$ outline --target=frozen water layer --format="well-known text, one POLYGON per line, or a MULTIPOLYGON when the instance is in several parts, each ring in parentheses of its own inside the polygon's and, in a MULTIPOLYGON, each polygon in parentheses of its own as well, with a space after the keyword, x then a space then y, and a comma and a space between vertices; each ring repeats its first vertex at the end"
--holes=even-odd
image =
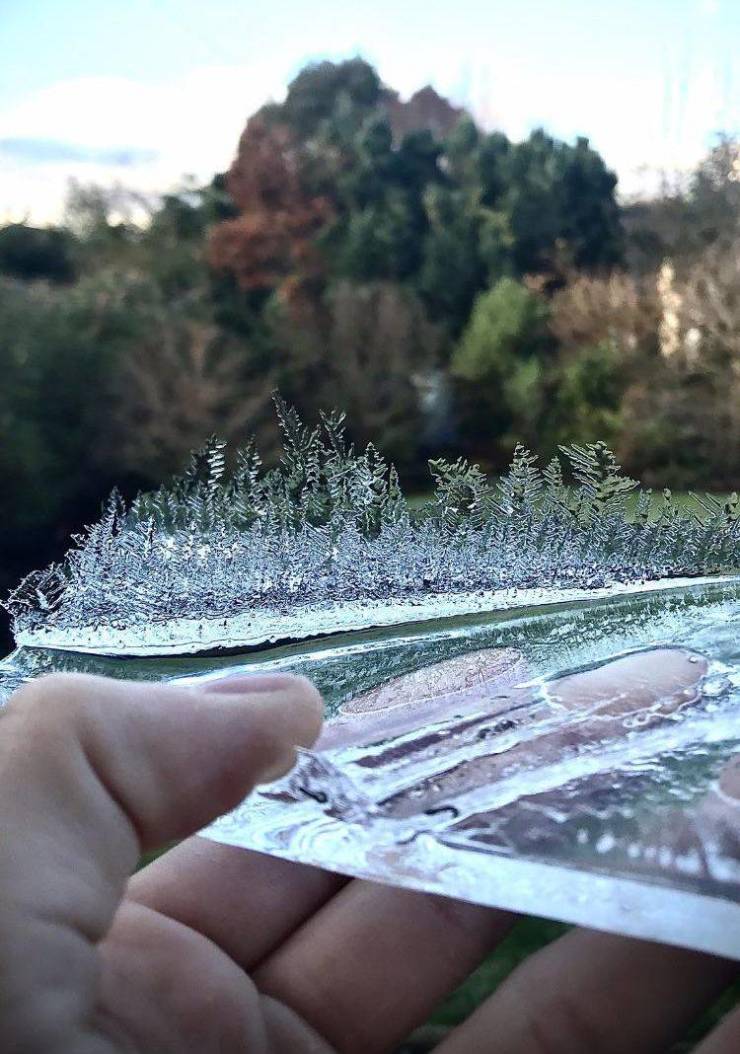
POLYGON ((476 652, 450 660, 441 682, 447 690, 456 667, 462 672, 469 656, 478 674, 467 688, 433 698, 402 701, 405 689, 420 694, 417 674, 401 677, 398 690, 383 693, 383 713, 371 714, 364 705, 341 709, 357 721, 351 739, 347 717, 340 737, 331 737, 332 721, 314 752, 302 752, 295 771, 204 831, 207 837, 369 879, 442 893, 496 907, 537 913, 606 930, 650 938, 740 958, 740 729, 738 696, 726 666, 680 650, 633 655, 580 676, 519 689, 505 683, 505 661, 520 670, 518 653, 476 652), (638 675, 651 655, 657 661, 650 680, 641 684, 638 675), (387 702, 401 715, 389 733, 387 702), (696 665, 698 683, 683 688, 688 670, 696 665), (425 707, 436 714, 436 721, 421 722, 425 707), (447 721, 438 719, 446 704, 447 721))
POLYGON ((426 594, 395 599, 327 602, 304 605, 297 602, 287 609, 256 608, 221 619, 188 617, 171 619, 165 622, 150 621, 120 627, 104 623, 85 626, 67 626, 48 623, 16 631, 16 641, 20 647, 47 648, 93 654, 143 657, 236 651, 289 641, 306 639, 351 631, 429 621, 482 613, 535 608, 706 585, 732 583, 737 577, 716 575, 699 578, 667 578, 648 581, 618 582, 605 587, 583 588, 539 588, 477 591, 468 593, 426 594))
POLYGON ((402 847, 377 844, 372 832, 357 824, 335 824, 323 819, 297 821, 295 828, 288 828, 280 841, 259 831, 259 827, 221 823, 203 833, 213 840, 324 868, 330 859, 331 869, 341 874, 414 890, 445 895, 499 909, 540 916, 608 932, 684 947, 740 960, 740 901, 681 889, 673 889, 621 875, 589 871, 579 866, 508 855, 446 844, 431 833, 420 834, 402 847))
POLYGON ((195 456, 185 477, 128 505, 114 494, 101 520, 76 538, 63 563, 29 575, 7 598, 17 641, 23 645, 122 655, 186 654, 243 648, 363 628, 616 594, 680 580, 735 573, 740 569, 740 498, 695 497, 692 507, 677 506, 667 491, 658 503, 625 475, 604 443, 568 448, 541 471, 533 455, 518 446, 508 473, 494 484, 465 460, 430 462, 436 490, 422 513, 408 506, 395 472, 372 445, 357 453, 343 433, 341 414, 323 418, 322 428, 309 429, 278 400, 285 451, 278 467, 263 473, 253 446, 237 454, 234 474, 227 476, 224 446, 216 440, 195 456))

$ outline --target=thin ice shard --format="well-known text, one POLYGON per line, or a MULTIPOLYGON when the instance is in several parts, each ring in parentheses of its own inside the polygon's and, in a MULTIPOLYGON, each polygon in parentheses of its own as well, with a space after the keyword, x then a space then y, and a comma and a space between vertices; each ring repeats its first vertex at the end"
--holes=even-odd
POLYGON ((185 476, 155 493, 139 497, 129 508, 114 494, 102 519, 80 537, 62 564, 28 576, 7 601, 18 643, 107 654, 181 654, 226 650, 335 632, 636 590, 737 570, 740 502, 705 497, 684 513, 666 495, 657 504, 625 476, 604 443, 569 447, 563 453, 573 481, 566 486, 559 461, 540 472, 531 453, 517 447, 509 473, 494 487, 468 462, 430 461, 436 493, 422 514, 413 514, 401 492, 396 474, 372 444, 358 454, 345 438, 342 415, 324 416, 321 429, 305 427, 294 411, 277 400, 285 453, 278 467, 264 473, 252 444, 237 454, 233 475, 226 475, 224 444, 215 440, 194 457, 185 476))
MULTIPOLYGON (((608 758, 606 748, 629 734, 631 719, 640 714, 643 731, 659 726, 701 699, 698 680, 706 674, 707 662, 683 650, 665 649, 654 653, 654 664, 664 667, 656 684, 641 681, 640 667, 631 656, 577 677, 562 677, 546 684, 516 685, 516 677, 523 672, 518 654, 508 650, 471 653, 406 675, 384 686, 385 695, 409 701, 398 705, 404 712, 390 725, 381 706, 376 709, 381 719, 368 720, 366 706, 378 703, 379 691, 363 696, 362 720, 355 719, 352 736, 341 715, 330 722, 316 747, 317 759, 337 772, 341 770, 374 806, 376 816, 408 819, 448 810, 457 825, 465 809, 476 817, 491 799, 499 801, 502 785, 526 772, 534 785, 538 771, 597 752, 608 758), (687 691, 684 686, 689 676, 698 682, 687 691)), ((292 785, 300 789, 301 773, 293 775, 292 785)))
POLYGON ((259 800, 216 822, 206 836, 367 877, 638 935, 740 957, 737 926, 740 919, 740 732, 737 723, 738 690, 728 668, 685 647, 670 646, 631 654, 578 673, 554 677, 533 676, 515 648, 472 649, 456 657, 420 666, 341 703, 313 751, 304 751, 289 777, 258 792, 259 800))
POLYGON ((310 676, 325 698, 327 722, 321 739, 282 781, 263 787, 201 834, 227 843, 370 879, 740 958, 740 790, 736 771, 740 746, 740 578, 731 582, 701 583, 655 591, 358 634, 231 657, 130 660, 40 648, 21 648, 0 665, 0 697, 35 675, 65 669, 193 684, 228 672, 287 671, 310 676))

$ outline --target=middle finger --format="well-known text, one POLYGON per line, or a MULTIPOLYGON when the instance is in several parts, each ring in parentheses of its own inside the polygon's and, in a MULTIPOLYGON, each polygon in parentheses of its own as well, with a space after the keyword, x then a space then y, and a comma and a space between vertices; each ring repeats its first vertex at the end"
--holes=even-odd
POLYGON ((221 844, 196 836, 182 843, 136 874, 129 883, 128 897, 199 932, 218 945, 244 970, 250 971, 348 882, 344 876, 237 847, 221 844))
POLYGON ((440 1000, 468 976, 509 929, 514 917, 507 913, 434 895, 395 889, 358 879, 347 886, 260 966, 254 977, 261 990, 285 1002, 319 1032, 337 1051, 367 1054, 391 1049, 427 1017, 440 1000))

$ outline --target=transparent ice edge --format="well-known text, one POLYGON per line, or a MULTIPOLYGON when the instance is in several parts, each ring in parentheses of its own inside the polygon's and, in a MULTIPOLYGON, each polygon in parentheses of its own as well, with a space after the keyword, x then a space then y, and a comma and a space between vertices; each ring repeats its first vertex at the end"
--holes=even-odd
MULTIPOLYGON (((590 857, 530 850, 515 841, 510 848, 476 839, 476 831, 460 829, 471 815, 527 806, 528 799, 553 792, 570 796, 569 786, 586 787, 585 799, 574 794, 570 802, 598 806, 590 795, 601 783, 646 769, 664 773, 666 764, 680 763, 673 779, 680 803, 691 788, 692 758, 702 759, 708 751, 737 752, 740 742, 737 606, 711 605, 680 615, 667 597, 646 621, 622 618, 627 637, 615 632, 621 617, 603 622, 604 635, 591 654, 562 652, 531 678, 515 682, 519 686, 544 686, 556 671, 559 676, 661 645, 691 649, 710 640, 700 695, 702 705, 669 716, 665 722, 589 748, 575 756, 521 770, 447 799, 455 811, 392 817, 384 813, 381 802, 435 773, 428 757, 406 758, 381 770, 358 768, 356 762, 374 751, 348 746, 301 752, 297 766, 289 776, 201 832, 207 838, 381 883, 446 895, 500 909, 534 914, 615 933, 687 947, 740 960, 740 860, 712 855, 710 873, 703 872, 692 856, 676 851, 669 865, 624 867, 625 841, 614 844, 608 814, 588 847, 590 857), (293 798, 288 808, 275 799, 283 789, 293 798), (567 653, 576 659, 575 666, 563 660, 567 653)), ((640 842, 641 864, 658 860, 662 842, 650 842, 650 829, 639 828, 649 840, 640 842)), ((534 622, 561 624, 570 637, 578 628, 559 612, 534 614, 534 622)), ((508 641, 525 643, 524 623, 514 617, 508 641)), ((440 773, 454 763, 455 752, 438 759, 440 773)), ((439 725, 429 721, 423 730, 433 732, 439 725)))
MULTIPOLYGON (((311 676, 326 698, 328 719, 355 721, 349 702, 383 685, 431 667, 475 653, 522 655, 522 664, 510 661, 511 679, 471 699, 465 717, 506 715, 498 708, 476 710, 478 703, 508 695, 508 689, 547 692, 548 682, 631 654, 666 647, 686 650, 707 663, 699 701, 655 724, 630 723, 627 735, 607 735, 569 756, 540 752, 535 764, 508 770, 477 784, 446 791, 441 809, 386 810, 387 795, 412 790, 420 778, 434 777, 467 751, 495 754, 548 733, 550 722, 517 707, 526 716, 518 731, 504 732, 482 749, 470 735, 446 742, 444 757, 422 746, 414 737, 443 728, 452 714, 417 706, 418 722, 380 742, 378 757, 389 746, 407 743, 413 749, 364 768, 361 761, 376 757, 376 746, 334 745, 303 752, 289 776, 257 791, 246 801, 201 832, 206 838, 377 882, 436 893, 507 910, 525 912, 740 959, 740 854, 717 843, 711 825, 698 831, 711 869, 675 841, 660 842, 664 829, 672 836, 712 795, 719 796, 718 773, 740 750, 740 576, 729 575, 654 580, 601 589, 509 591, 512 603, 471 612, 455 610, 447 621, 436 611, 425 620, 415 608, 409 618, 375 630, 366 621, 350 635, 309 640, 228 657, 203 657, 175 646, 166 658, 109 653, 99 647, 84 654, 44 647, 22 648, 0 664, 0 693, 53 669, 77 670, 199 686, 219 676, 279 669, 311 676), (660 857, 666 847, 674 854, 667 863, 660 857), (661 827, 664 814, 678 827, 661 827), (445 803, 455 803, 455 816, 445 811, 445 803)), ((554 730, 568 730, 569 717, 554 715, 554 730)), ((730 824, 737 845, 740 822, 730 824)))
MULTIPOLYGON (((740 902, 674 888, 667 891, 664 886, 623 877, 584 871, 578 868, 492 854, 467 847, 463 859, 459 850, 424 832, 404 848, 402 862, 395 847, 377 847, 366 829, 357 824, 303 833, 300 863, 325 868, 331 859, 331 871, 392 886, 449 896, 452 885, 455 898, 502 910, 534 915, 608 932, 696 950, 740 961, 740 902)), ((227 831, 214 824, 199 835, 219 843, 260 851, 289 860, 296 860, 293 848, 262 842, 258 831, 227 831)))
POLYGON ((738 575, 697 576, 614 583, 604 587, 582 588, 535 588, 492 590, 395 598, 326 602, 303 606, 295 604, 288 610, 257 608, 224 618, 174 618, 162 624, 153 622, 119 628, 104 624, 85 627, 60 627, 52 625, 16 631, 17 646, 116 656, 138 656, 195 655, 206 652, 233 651, 354 631, 523 608, 534 608, 696 586, 739 582, 738 575))
MULTIPOLYGON (((570 782, 606 772, 617 771, 626 765, 661 756, 700 743, 706 746, 725 740, 725 730, 716 713, 698 713, 689 718, 667 721, 636 735, 595 744, 575 756, 519 771, 496 780, 491 786, 456 795, 450 802, 454 804, 456 825, 471 815, 515 803, 522 798, 555 790, 570 782)), ((454 821, 443 815, 430 825, 428 818, 391 820, 378 815, 372 791, 377 791, 379 797, 387 798, 401 791, 411 783, 437 775, 459 761, 468 761, 491 752, 484 740, 476 748, 466 743, 457 756, 449 750, 442 761, 438 758, 424 764, 403 764, 397 773, 392 765, 386 765, 376 779, 372 773, 356 783, 348 769, 357 758, 372 756, 373 748, 345 747, 329 749, 319 753, 299 748, 297 764, 290 774, 276 786, 287 786, 295 793, 310 793, 313 798, 322 797, 337 821, 355 820, 375 827, 393 840, 433 827, 440 833, 454 821)), ((705 685, 730 684, 727 667, 723 663, 711 662, 703 679, 705 685)), ((537 735, 577 726, 584 715, 575 715, 568 721, 537 722, 537 735)), ((512 686, 514 690, 545 682, 538 678, 512 686)), ((443 733, 447 722, 439 722, 424 729, 443 733)), ((481 710, 477 716, 495 722, 489 711, 481 710)), ((499 751, 506 750, 511 744, 501 737, 499 751)))

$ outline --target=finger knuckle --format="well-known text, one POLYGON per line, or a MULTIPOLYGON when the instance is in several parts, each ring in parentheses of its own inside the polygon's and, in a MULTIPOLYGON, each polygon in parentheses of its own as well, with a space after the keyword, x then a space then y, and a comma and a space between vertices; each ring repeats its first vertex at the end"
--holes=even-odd
POLYGON ((79 696, 79 688, 78 679, 75 675, 66 673, 52 673, 38 678, 21 687, 11 699, 10 705, 29 720, 34 721, 41 717, 49 722, 61 715, 69 715, 75 710, 79 696))
POLYGON ((521 1009, 527 1054, 592 1054, 597 1050, 602 1054, 608 1054, 612 1048, 603 1032, 592 1019, 588 1005, 567 987, 554 986, 545 979, 539 984, 536 977, 530 977, 526 987, 521 989, 519 1002, 521 1009))

